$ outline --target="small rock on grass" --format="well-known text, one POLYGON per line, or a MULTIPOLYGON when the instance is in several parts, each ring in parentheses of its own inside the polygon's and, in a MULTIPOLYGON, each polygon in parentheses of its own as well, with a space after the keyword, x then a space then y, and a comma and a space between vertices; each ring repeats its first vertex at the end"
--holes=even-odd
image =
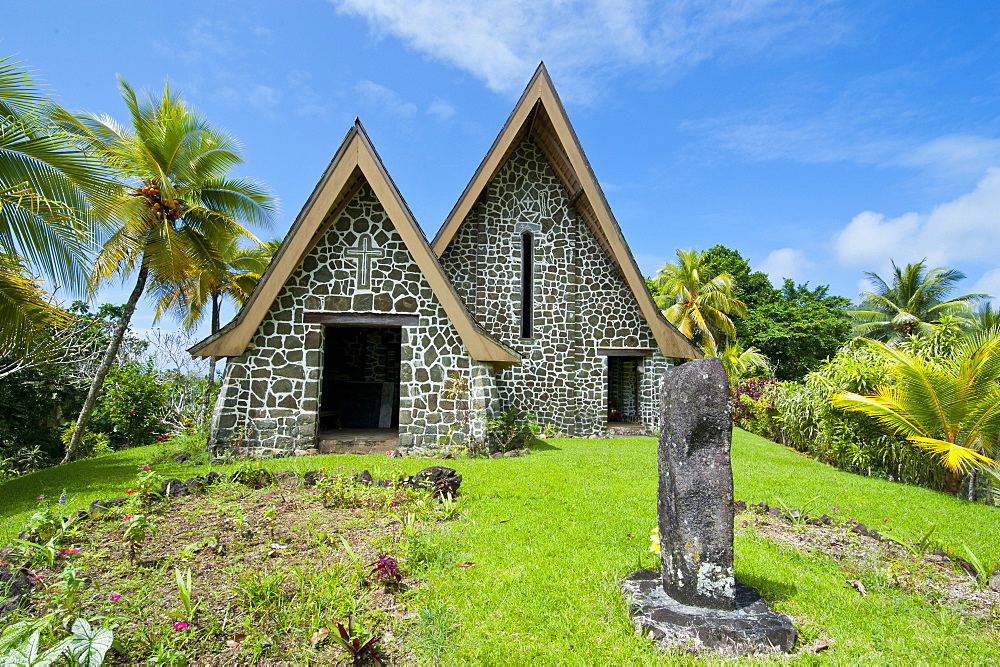
POLYGON ((29 595, 33 588, 32 573, 25 568, 11 569, 9 565, 3 564, 0 568, 0 591, 5 596, 0 602, 0 616, 13 611, 20 607, 25 598, 29 595))

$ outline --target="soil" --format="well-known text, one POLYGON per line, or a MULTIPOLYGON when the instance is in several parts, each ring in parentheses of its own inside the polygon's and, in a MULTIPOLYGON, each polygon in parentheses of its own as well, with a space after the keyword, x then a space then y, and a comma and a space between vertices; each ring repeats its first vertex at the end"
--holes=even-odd
MULTIPOLYGON (((406 607, 407 576, 399 583, 374 581, 371 565, 382 553, 397 557, 406 575, 402 517, 418 499, 417 494, 399 489, 367 489, 371 501, 359 507, 325 507, 316 488, 303 488, 296 479, 290 484, 253 490, 238 484, 225 484, 143 509, 117 508, 99 519, 77 522, 81 530, 65 545, 80 551, 60 556, 55 568, 33 567, 38 585, 25 611, 36 618, 57 608, 60 598, 56 580, 69 562, 87 582, 72 613, 115 628, 116 646, 107 656, 106 665, 151 661, 158 646, 173 646, 194 665, 332 664, 344 661, 346 654, 321 628, 335 633, 337 621, 346 625, 351 615, 379 635, 381 659, 391 664, 413 664, 416 659, 404 640, 415 614, 406 607), (322 594, 340 601, 340 608, 319 609, 298 628, 278 627, 272 605, 306 600, 305 590, 325 585, 330 589, 322 594), (123 537, 126 513, 150 515, 158 528, 138 549, 137 563, 131 563, 123 537), (191 571, 192 598, 198 607, 187 628, 174 629, 183 611, 174 570, 191 571), (256 607, 250 601, 249 588, 278 580, 276 596, 256 607)), ((17 554, 6 553, 0 559, 17 562, 17 554)))

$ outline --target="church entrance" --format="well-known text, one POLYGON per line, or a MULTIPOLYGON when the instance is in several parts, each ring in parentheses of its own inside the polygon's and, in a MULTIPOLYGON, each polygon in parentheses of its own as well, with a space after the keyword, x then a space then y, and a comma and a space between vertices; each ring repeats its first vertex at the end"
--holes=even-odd
POLYGON ((608 356, 608 384, 607 388, 608 404, 608 422, 631 423, 640 423, 639 378, 639 370, 642 357, 622 356, 608 356))
POLYGON ((398 429, 402 328, 397 326, 329 326, 325 328, 324 362, 320 414, 320 432, 338 429, 398 429))

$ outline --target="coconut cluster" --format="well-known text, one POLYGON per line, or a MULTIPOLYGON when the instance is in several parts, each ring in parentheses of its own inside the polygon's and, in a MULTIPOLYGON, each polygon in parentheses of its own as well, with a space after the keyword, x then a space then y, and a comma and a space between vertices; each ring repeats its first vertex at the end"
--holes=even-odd
POLYGON ((183 208, 183 200, 170 198, 161 194, 160 185, 156 182, 151 180, 145 181, 143 186, 135 188, 135 194, 146 199, 150 208, 156 216, 162 220, 176 221, 182 217, 184 213, 183 208))

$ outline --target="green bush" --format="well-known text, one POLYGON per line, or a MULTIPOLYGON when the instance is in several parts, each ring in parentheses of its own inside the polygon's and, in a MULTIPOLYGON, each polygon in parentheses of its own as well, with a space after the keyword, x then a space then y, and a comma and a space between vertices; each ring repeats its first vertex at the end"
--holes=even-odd
POLYGON ((111 368, 105 383, 103 394, 99 401, 93 417, 93 431, 108 433, 113 449, 144 446, 154 443, 165 429, 162 419, 163 408, 167 395, 167 387, 159 383, 158 375, 151 358, 145 362, 129 361, 111 368))
MULTIPOLYGON (((98 433, 88 430, 84 435, 80 442, 76 457, 78 459, 93 458, 114 452, 110 445, 110 439, 107 433, 98 433)), ((69 444, 75 431, 75 424, 71 424, 61 433, 61 440, 65 449, 69 444)))

